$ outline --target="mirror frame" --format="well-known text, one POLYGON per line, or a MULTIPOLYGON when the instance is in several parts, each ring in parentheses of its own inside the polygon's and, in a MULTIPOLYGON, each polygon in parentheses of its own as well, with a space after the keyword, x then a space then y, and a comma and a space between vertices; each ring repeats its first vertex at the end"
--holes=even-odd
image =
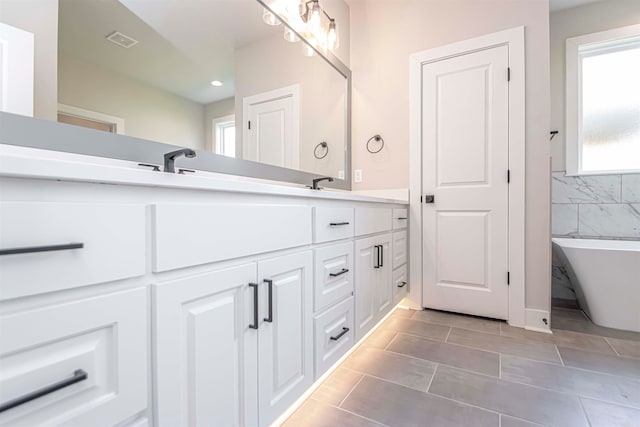
MULTIPOLYGON (((3 112, 0 112, 0 143, 39 149, 64 152, 158 165, 162 166, 165 153, 185 147, 127 136, 78 127, 61 123, 3 112)), ((196 150, 197 157, 189 159, 177 159, 181 167, 194 170, 255 178, 297 184, 310 185, 312 180, 324 176, 313 173, 228 157, 203 150, 196 150)), ((331 52, 323 52, 310 44, 274 12, 280 21, 297 34, 302 42, 311 46, 322 59, 345 78, 345 126, 344 163, 345 179, 334 178, 333 182, 323 182, 323 187, 351 190, 351 70, 331 52)), ((262 0, 256 0, 259 5, 273 12, 273 9, 262 0)))

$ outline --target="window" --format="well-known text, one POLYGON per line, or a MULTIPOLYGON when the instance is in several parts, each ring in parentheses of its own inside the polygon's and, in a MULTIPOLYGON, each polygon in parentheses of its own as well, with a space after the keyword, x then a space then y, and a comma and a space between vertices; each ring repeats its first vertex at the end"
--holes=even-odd
POLYGON ((566 81, 567 85, 566 114, 567 174, 584 174, 640 172, 640 77, 640 25, 633 26, 567 39, 567 70, 566 81))
POLYGON ((230 115, 224 117, 213 119, 212 124, 212 131, 214 139, 213 143, 214 151, 217 154, 224 155, 230 157, 236 157, 235 115, 230 115))

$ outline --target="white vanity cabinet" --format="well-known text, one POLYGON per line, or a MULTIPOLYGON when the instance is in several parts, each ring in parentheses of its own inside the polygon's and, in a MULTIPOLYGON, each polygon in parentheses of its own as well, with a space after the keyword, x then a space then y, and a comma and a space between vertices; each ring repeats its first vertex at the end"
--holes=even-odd
POLYGON ((0 413, 0 425, 165 426, 266 427, 274 422, 401 299, 401 274, 406 268, 406 236, 403 203, 346 193, 231 181, 200 174, 181 176, 73 161, 7 155, 0 144, 0 322, 0 405, 59 382, 63 388, 0 413))
POLYGON ((192 425, 197 426, 267 426, 301 395, 313 382, 312 299, 312 258, 310 250, 228 268, 192 275, 153 286, 155 337, 156 418, 158 426, 192 425))
POLYGON ((355 312, 356 342, 363 336, 392 308, 391 265, 392 234, 388 233, 383 235, 360 239, 355 242, 355 267, 356 271, 355 276, 355 312))

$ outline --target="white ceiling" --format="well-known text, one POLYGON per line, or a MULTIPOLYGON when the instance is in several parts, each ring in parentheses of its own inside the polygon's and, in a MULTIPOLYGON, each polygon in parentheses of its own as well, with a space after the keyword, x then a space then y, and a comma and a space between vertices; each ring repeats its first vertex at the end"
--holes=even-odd
POLYGON ((234 52, 236 48, 244 46, 282 30, 281 26, 271 27, 262 23, 262 10, 256 0, 155 0, 104 0, 98 1, 76 0, 59 0, 59 49, 60 53, 127 76, 203 104, 230 97, 234 95, 234 52), (137 45, 126 50, 106 40, 105 36, 114 31, 119 31, 139 41, 137 45), (210 85, 211 80, 221 80, 225 85, 216 88, 210 85))
POLYGON ((571 8, 597 2, 603 0, 549 0, 550 7, 550 11, 553 12, 557 11, 571 8))

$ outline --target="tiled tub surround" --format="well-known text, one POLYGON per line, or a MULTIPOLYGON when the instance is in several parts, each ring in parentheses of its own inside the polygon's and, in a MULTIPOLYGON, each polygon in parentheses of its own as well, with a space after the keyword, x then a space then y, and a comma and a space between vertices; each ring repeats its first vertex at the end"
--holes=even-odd
POLYGON ((510 327, 504 322, 434 311, 415 311, 398 309, 312 394, 283 426, 287 427, 308 426, 493 426, 497 427, 570 426, 599 427, 640 426, 640 334, 593 326, 580 311, 554 309, 552 316, 553 335, 510 327))
POLYGON ((553 172, 552 177, 552 235, 557 236, 567 236, 597 238, 630 239, 636 240, 640 239, 640 174, 623 174, 579 176, 565 176, 565 172, 553 172))

